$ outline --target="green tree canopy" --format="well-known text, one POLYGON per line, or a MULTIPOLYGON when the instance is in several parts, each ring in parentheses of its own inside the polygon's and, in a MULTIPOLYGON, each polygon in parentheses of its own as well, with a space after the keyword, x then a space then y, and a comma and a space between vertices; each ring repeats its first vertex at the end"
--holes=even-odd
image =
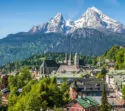
POLYGON ((65 81, 59 88, 56 83, 56 78, 43 78, 39 81, 33 80, 31 80, 26 84, 21 88, 23 88, 23 92, 19 94, 15 92, 17 92, 17 88, 15 88, 13 87, 9 96, 9 106, 8 111, 18 111, 17 109, 21 109, 19 111, 25 111, 23 110, 32 111, 39 111, 41 108, 46 111, 47 108, 53 109, 55 107, 59 108, 62 107, 68 103, 70 99, 69 98, 68 91, 69 87, 65 81))
POLYGON ((125 85, 123 85, 122 90, 122 97, 124 101, 125 99, 125 85))
POLYGON ((101 102, 100 111, 111 111, 111 107, 108 102, 107 95, 106 86, 107 85, 103 84, 103 88, 101 102))

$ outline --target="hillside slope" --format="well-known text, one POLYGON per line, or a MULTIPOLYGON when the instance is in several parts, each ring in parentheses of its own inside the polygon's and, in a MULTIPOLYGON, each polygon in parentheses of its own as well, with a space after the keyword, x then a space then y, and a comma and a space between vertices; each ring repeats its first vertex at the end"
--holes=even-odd
POLYGON ((64 35, 60 34, 52 34, 54 33, 48 34, 42 34, 38 33, 36 34, 22 33, 18 33, 16 34, 12 34, 5 38, 0 40, 0 65, 3 65, 9 62, 15 61, 19 61, 26 58, 30 57, 30 56, 43 53, 47 51, 49 47, 54 47, 59 41, 64 39, 65 37, 64 35))
POLYGON ((70 51, 75 53, 76 52, 83 54, 88 55, 94 56, 101 55, 106 51, 113 46, 117 44, 117 45, 121 45, 125 44, 125 37, 123 35, 114 33, 110 34, 107 35, 107 34, 101 32, 94 29, 82 28, 83 29, 79 29, 72 33, 67 36, 65 40, 53 48, 49 48, 51 49, 48 51, 59 52, 68 52, 70 51))
POLYGON ((118 69, 125 69, 125 47, 120 47, 116 45, 114 46, 108 50, 107 50, 103 56, 101 56, 101 62, 102 60, 104 64, 106 59, 107 59, 111 62, 115 62, 115 68, 118 69))

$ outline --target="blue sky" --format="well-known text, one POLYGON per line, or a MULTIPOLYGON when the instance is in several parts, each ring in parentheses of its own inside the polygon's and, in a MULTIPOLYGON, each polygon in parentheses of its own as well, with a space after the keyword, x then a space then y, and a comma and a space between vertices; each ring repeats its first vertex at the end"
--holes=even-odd
POLYGON ((85 11, 88 7, 90 7, 94 6, 99 9, 103 11, 104 13, 113 18, 124 24, 125 24, 125 0, 0 0, 0 38, 5 37, 7 34, 14 33, 22 31, 27 31, 34 25, 38 25, 43 22, 47 22, 50 18, 54 16, 59 12, 61 12, 63 15, 65 19, 70 19, 75 20, 79 18, 85 11))

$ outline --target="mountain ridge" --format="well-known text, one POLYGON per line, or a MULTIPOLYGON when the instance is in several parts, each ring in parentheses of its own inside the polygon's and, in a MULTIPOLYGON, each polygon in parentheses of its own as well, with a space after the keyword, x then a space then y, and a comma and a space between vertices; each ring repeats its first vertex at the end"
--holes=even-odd
POLYGON ((96 29, 100 31, 111 32, 124 33, 125 31, 125 25, 124 25, 117 21, 111 18, 105 14, 100 10, 95 7, 90 7, 92 8, 89 8, 85 11, 80 18, 74 21, 65 20, 63 17, 64 16, 60 13, 57 13, 57 15, 49 20, 48 22, 44 23, 40 24, 42 25, 32 27, 29 31, 29 32, 33 33, 38 32, 47 33, 51 32, 58 33, 71 33, 75 31, 76 29, 85 28, 89 28, 96 29))
MULTIPOLYGON (((34 55, 43 53, 52 52, 70 52, 74 53, 76 52, 87 55, 91 55, 95 56, 103 54, 105 51, 114 45, 124 45, 125 43, 124 26, 122 32, 122 26, 121 28, 121 32, 115 32, 112 30, 107 29, 109 28, 104 27, 103 31, 102 28, 98 27, 99 26, 103 26, 102 18, 102 17, 106 15, 100 13, 103 13, 97 9, 93 7, 92 8, 88 8, 88 10, 84 13, 78 21, 72 21, 66 21, 63 17, 61 13, 58 13, 55 17, 51 18, 49 22, 44 23, 38 26, 34 26, 29 32, 21 32, 14 34, 10 34, 6 37, 2 39, 0 39, 0 65, 3 65, 9 62, 18 61, 22 60, 34 55), (84 27, 84 25, 87 22, 88 27, 84 27), (80 22, 80 27, 78 22, 79 21, 83 22, 81 24, 80 22), (95 27, 90 27, 91 25, 95 27), (93 21, 92 17, 93 18, 95 19, 93 21), (90 26, 88 24, 91 23, 90 26), (96 25, 92 25, 92 24, 94 24, 96 25), (91 22, 92 19, 92 23, 91 22)), ((119 25, 120 23, 109 18, 105 20, 113 21, 114 25, 115 23, 119 25)), ((119 30, 119 27, 115 27, 116 29, 118 28, 119 30)), ((107 25, 104 24, 104 26, 109 26, 107 25)))

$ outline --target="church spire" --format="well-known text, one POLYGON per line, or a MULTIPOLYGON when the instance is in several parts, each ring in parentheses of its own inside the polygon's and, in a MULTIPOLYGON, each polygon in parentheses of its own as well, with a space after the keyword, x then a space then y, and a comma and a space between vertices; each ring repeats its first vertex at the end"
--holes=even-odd
POLYGON ((68 65, 71 65, 71 54, 70 52, 68 63, 68 65))
POLYGON ((65 53, 65 57, 64 64, 67 64, 68 60, 67 53, 65 53))
POLYGON ((79 67, 79 58, 77 53, 75 53, 74 61, 74 65, 77 67, 79 67))

